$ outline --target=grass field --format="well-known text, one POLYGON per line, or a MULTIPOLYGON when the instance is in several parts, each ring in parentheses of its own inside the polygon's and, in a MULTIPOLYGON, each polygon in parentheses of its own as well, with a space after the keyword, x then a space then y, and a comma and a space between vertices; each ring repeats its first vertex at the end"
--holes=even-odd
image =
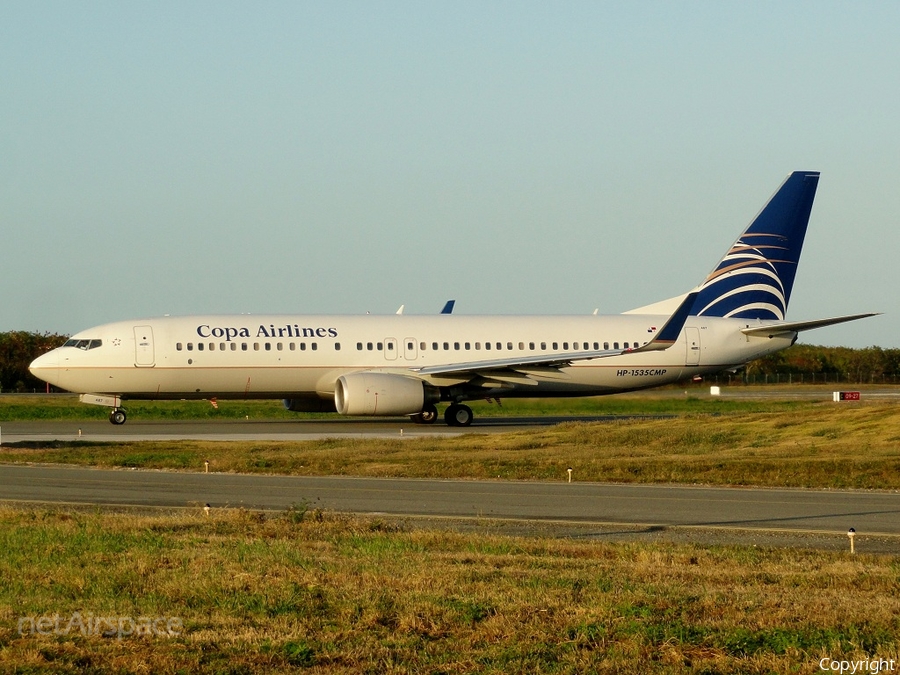
MULTIPOLYGON (((672 389, 625 395, 564 399, 504 399, 502 406, 482 401, 469 402, 477 417, 549 415, 662 414, 696 412, 765 411, 794 408, 796 402, 788 400, 742 401, 708 397, 708 388, 692 385, 687 389, 672 389)), ((334 419, 336 415, 325 413, 297 413, 285 410, 280 401, 222 400, 215 409, 208 401, 128 401, 124 403, 132 420, 276 420, 334 419)), ((0 421, 41 420, 106 420, 109 409, 99 406, 81 404, 74 394, 34 395, 0 395, 0 421)), ((830 398, 830 388, 809 386, 804 391, 822 391, 822 398, 830 398)))
POLYGON ((649 409, 674 415, 665 419, 624 419, 613 422, 572 422, 507 434, 469 434, 453 437, 370 439, 337 438, 302 442, 226 442, 176 441, 103 444, 74 441, 4 445, 0 450, 0 462, 52 462, 87 465, 185 470, 202 470, 207 459, 213 471, 310 475, 340 475, 459 478, 499 478, 515 480, 564 480, 570 466, 577 481, 599 481, 879 489, 900 489, 900 422, 894 402, 835 404, 829 401, 743 401, 688 398, 616 399, 617 413, 629 415, 649 409))
MULTIPOLYGON (((611 542, 455 532, 382 520, 311 511, 302 503, 282 514, 219 510, 210 514, 80 511, 63 508, 0 508, 0 672, 21 673, 664 673, 816 673, 832 664, 885 660, 900 671, 900 559, 892 557, 804 549, 611 542)), ((615 415, 668 414, 668 419, 624 419, 609 423, 573 422, 511 434, 468 434, 451 438, 341 439, 292 443, 54 443, 0 448, 0 462, 58 462, 89 465, 201 470, 207 458, 215 471, 565 480, 567 466, 581 480, 900 489, 900 429, 894 404, 869 402, 840 405, 819 401, 740 401, 669 395, 505 404, 501 414, 615 415)), ((297 418, 273 403, 220 403, 220 412, 203 403, 149 403, 128 410, 147 419, 189 419, 201 415, 259 419, 297 418)), ((55 397, 1 399, 2 419, 74 419, 85 410, 103 420, 105 411, 55 397)))
POLYGON ((301 506, 277 515, 224 510, 209 517, 0 508, 0 671, 23 673, 456 673, 815 673, 821 659, 900 659, 900 566, 895 558, 808 551, 680 545, 620 544, 413 530, 376 520, 307 512, 301 506), (175 630, 136 636, 137 627, 151 625, 150 618, 175 630))

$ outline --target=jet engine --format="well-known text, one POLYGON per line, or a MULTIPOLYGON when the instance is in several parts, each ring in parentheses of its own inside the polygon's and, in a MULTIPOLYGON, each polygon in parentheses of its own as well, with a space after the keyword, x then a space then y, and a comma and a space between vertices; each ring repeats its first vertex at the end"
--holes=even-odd
POLYGON ((374 416, 409 415, 420 413, 426 403, 438 401, 440 397, 437 389, 416 378, 402 375, 386 373, 360 372, 343 375, 336 381, 334 402, 337 410, 341 415, 370 415, 374 416))

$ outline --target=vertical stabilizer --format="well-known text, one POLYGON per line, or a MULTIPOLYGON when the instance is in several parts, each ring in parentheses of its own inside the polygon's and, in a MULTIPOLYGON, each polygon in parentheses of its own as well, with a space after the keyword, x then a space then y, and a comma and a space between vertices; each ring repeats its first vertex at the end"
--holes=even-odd
POLYGON ((819 172, 800 171, 790 174, 785 181, 700 287, 691 315, 771 320, 784 320, 819 178, 819 172))

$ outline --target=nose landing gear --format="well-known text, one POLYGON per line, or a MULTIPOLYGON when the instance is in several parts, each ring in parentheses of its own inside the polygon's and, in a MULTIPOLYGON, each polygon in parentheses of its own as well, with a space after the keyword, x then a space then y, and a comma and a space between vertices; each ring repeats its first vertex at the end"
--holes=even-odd
POLYGON ((109 414, 109 420, 112 424, 117 425, 121 425, 125 423, 127 419, 127 416, 125 410, 120 408, 114 408, 109 414))

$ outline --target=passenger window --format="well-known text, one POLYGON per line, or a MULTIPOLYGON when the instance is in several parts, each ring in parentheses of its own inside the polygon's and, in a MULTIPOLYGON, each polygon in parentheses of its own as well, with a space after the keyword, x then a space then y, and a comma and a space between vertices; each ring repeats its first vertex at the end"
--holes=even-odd
POLYGON ((215 343, 210 343, 209 346, 209 351, 215 351, 215 343))
POLYGON ((335 351, 340 351, 341 349, 341 345, 339 342, 335 342, 337 343, 334 343, 335 351))
POLYGON ((317 349, 317 343, 313 342, 312 344, 311 342, 311 350, 316 351, 317 349))
POLYGON ((361 351, 363 348, 363 343, 359 342, 357 344, 357 350, 361 351))
POLYGON ((433 342, 432 345, 432 349, 436 351, 439 349, 439 345, 437 342, 433 342))
POLYGON ((604 342, 603 345, 603 349, 605 350, 609 350, 609 344, 608 342, 604 342))
POLYGON ((222 351, 226 351, 226 343, 220 343, 219 346, 219 350, 222 351))
POLYGON ((253 343, 253 347, 254 351, 259 351, 260 347, 260 344, 258 343, 253 343))
POLYGON ((614 342, 613 345, 613 349, 618 350, 619 348, 619 344, 618 342, 614 342))
POLYGON ((496 349, 498 350, 502 350, 502 343, 498 342, 496 344, 496 349))
POLYGON ((242 351, 247 351, 248 349, 248 344, 246 343, 242 343, 241 346, 242 351))
POLYGON ((454 348, 455 350, 459 350, 460 348, 460 344, 459 342, 455 342, 454 344, 454 348))
POLYGON ((507 345, 507 350, 513 350, 513 344, 512 342, 508 342, 507 345))
POLYGON ((471 344, 468 342, 467 341, 464 345, 465 350, 470 350, 471 348, 471 344))
MULTIPOLYGON (((231 351, 236 351, 237 347, 237 344, 233 342, 229 344, 231 344, 231 351)), ((293 348, 293 345, 292 346, 293 348)))
POLYGON ((306 343, 300 343, 300 349, 301 351, 305 351, 307 347, 306 343))
POLYGON ((599 349, 599 344, 598 342, 594 342, 593 345, 593 349, 596 351, 600 350, 599 349))
POLYGON ((623 347, 624 349, 628 349, 629 348, 629 344, 628 342, 624 342, 623 347))
POLYGON ((567 342, 563 342, 563 350, 568 350, 569 346, 569 343, 567 342))
POLYGON ((535 349, 535 344, 534 342, 530 342, 529 345, 529 350, 534 351, 535 349))
POLYGON ((423 342, 420 343, 420 349, 421 351, 425 351, 426 349, 427 343, 423 341, 423 342))
POLYGON ((199 351, 203 351, 204 349, 204 343, 198 343, 197 346, 197 350, 199 351))
POLYGON ((368 342, 366 346, 366 347, 368 351, 372 351, 374 348, 374 347, 373 343, 369 342, 368 342))
POLYGON ((524 344, 523 342, 519 342, 518 344, 518 348, 520 351, 524 351, 524 344))
POLYGON ((271 343, 267 343, 269 342, 265 343, 265 350, 267 351, 271 351, 271 343))
POLYGON ((480 342, 476 342, 475 345, 475 350, 480 350, 481 348, 481 344, 480 342))
POLYGON ((182 351, 182 343, 178 342, 177 344, 176 342, 176 350, 178 351, 182 351))
POLYGON ((383 348, 383 343, 379 342, 377 344, 376 342, 377 349, 378 351, 382 351, 384 347, 383 348))
POLYGON ((557 342, 553 342, 552 345, 552 350, 554 350, 554 351, 558 350, 558 344, 557 342))
POLYGON ((583 348, 584 350, 588 350, 589 348, 589 344, 588 342, 584 342, 583 344, 583 348))
POLYGON ((448 342, 444 342, 443 345, 443 349, 445 350, 449 350, 449 344, 448 342))
POLYGON ((490 350, 491 348, 491 344, 490 342, 486 342, 485 345, 485 350, 490 350))
POLYGON ((541 342, 540 345, 540 349, 542 350, 546 350, 546 342, 541 342))

